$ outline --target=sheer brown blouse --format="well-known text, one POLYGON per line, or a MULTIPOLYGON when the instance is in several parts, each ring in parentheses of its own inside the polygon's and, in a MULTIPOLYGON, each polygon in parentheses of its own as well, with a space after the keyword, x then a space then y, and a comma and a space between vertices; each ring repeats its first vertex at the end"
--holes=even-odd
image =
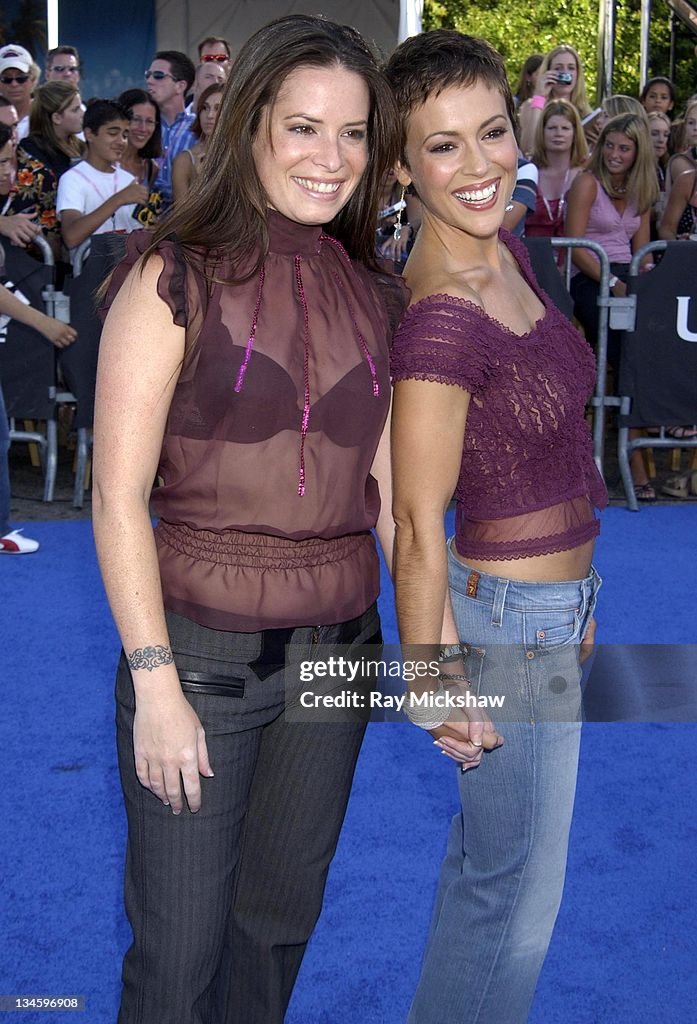
MULTIPOLYGON (((260 272, 242 283, 231 284, 231 267, 219 262, 213 278, 174 242, 163 242, 158 249, 164 263, 157 290, 171 310, 174 322, 186 328, 186 355, 170 409, 158 471, 163 484, 152 493, 152 508, 160 520, 155 530, 165 607, 212 628, 241 631, 341 622, 361 614, 377 598, 380 567, 373 533, 380 505, 377 483, 369 473, 390 404, 388 361, 391 326, 387 311, 397 285, 352 263, 341 246, 318 227, 298 225, 273 212, 269 216, 270 247, 260 272)), ((131 234, 128 254, 114 276, 107 298, 108 304, 148 241, 146 232, 131 234)), ((158 339, 143 339, 144 348, 158 339)))

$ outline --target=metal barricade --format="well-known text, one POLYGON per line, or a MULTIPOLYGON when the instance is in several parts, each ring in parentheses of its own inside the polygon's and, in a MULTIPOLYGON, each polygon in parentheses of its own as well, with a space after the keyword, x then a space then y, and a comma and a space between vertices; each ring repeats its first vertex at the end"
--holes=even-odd
POLYGON ((87 239, 72 252, 73 275, 68 286, 71 304, 72 324, 79 334, 74 345, 60 354, 59 359, 66 380, 76 403, 77 453, 73 505, 78 508, 82 507, 91 445, 98 354, 101 326, 96 309, 95 294, 105 278, 124 255, 128 236, 121 232, 102 232, 87 239))
POLYGON ((597 367, 595 392, 591 402, 593 410, 593 451, 594 459, 599 471, 603 475, 606 408, 619 407, 619 398, 606 395, 607 377, 608 329, 611 312, 615 307, 626 307, 626 300, 613 298, 609 291, 610 263, 604 248, 599 244, 584 238, 572 237, 551 238, 551 244, 554 249, 566 249, 565 281, 568 291, 570 287, 571 275, 571 257, 573 248, 583 248, 595 253, 600 265, 600 276, 598 300, 598 334, 596 358, 597 367))

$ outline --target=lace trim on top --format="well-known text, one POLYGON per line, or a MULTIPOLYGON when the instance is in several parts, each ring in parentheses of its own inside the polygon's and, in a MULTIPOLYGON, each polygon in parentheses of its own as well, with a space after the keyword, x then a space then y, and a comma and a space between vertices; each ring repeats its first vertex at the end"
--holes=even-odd
POLYGON ((466 298, 444 294, 431 295, 410 306, 394 339, 391 364, 393 380, 417 379, 458 386, 471 394, 457 490, 459 528, 456 543, 467 547, 460 553, 483 558, 508 558, 570 548, 596 534, 591 504, 602 509, 607 501, 606 489, 593 461, 590 434, 584 418, 585 406, 595 381, 595 361, 590 347, 535 281, 524 245, 504 231, 500 236, 520 265, 521 272, 543 303, 546 311, 526 334, 519 335, 466 298))

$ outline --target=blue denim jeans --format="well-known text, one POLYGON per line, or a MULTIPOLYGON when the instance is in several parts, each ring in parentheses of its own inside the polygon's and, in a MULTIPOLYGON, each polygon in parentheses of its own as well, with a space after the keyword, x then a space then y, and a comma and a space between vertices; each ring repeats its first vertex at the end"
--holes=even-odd
POLYGON ((10 532, 10 484, 8 459, 9 445, 9 427, 1 385, 0 388, 0 538, 10 532))
POLYGON ((488 712, 506 741, 501 748, 485 754, 479 767, 458 774, 461 808, 452 823, 419 984, 408 1019, 409 1024, 525 1024, 561 900, 575 791, 580 735, 581 703, 579 645, 593 611, 600 580, 594 569, 585 580, 559 583, 521 582, 475 572, 459 561, 449 548, 449 587, 460 639, 473 645, 466 672, 479 696, 505 696, 504 709, 488 712))

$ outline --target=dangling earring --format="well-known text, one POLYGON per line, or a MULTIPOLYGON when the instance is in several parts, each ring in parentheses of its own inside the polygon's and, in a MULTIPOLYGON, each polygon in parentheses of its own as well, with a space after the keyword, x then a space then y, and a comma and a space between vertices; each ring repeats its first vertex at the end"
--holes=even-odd
POLYGON ((402 227, 403 227, 402 220, 402 214, 406 206, 405 198, 407 187, 403 185, 398 206, 399 206, 396 223, 395 221, 393 236, 395 241, 399 241, 401 237, 402 227))
POLYGON ((509 212, 513 210, 514 206, 513 202, 509 200, 505 208, 505 212, 509 212))

